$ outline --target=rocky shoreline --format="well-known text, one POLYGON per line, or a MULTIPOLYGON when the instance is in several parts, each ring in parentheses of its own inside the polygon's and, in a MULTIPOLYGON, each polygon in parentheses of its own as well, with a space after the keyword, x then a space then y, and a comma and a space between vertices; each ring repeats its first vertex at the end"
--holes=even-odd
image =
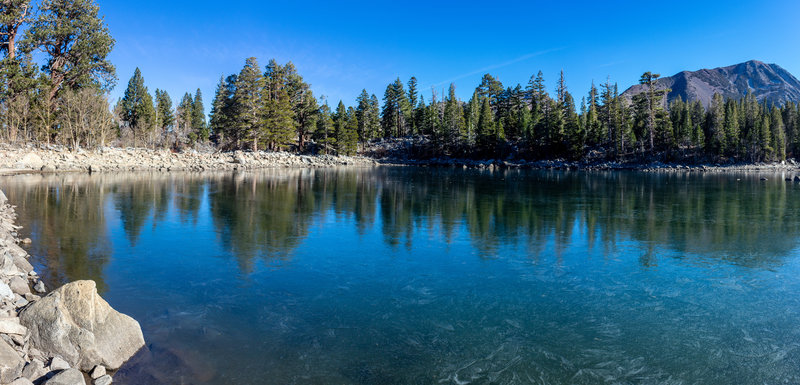
POLYGON ((625 170, 649 172, 654 171, 795 171, 800 170, 800 165, 792 159, 778 163, 737 163, 719 164, 705 163, 697 164, 665 163, 657 161, 642 163, 626 163, 609 161, 577 162, 561 160, 545 160, 537 161, 486 159, 481 160, 450 158, 415 159, 392 157, 377 159, 361 156, 301 155, 283 152, 251 152, 237 151, 233 152, 191 151, 176 153, 166 150, 154 150, 138 148, 104 148, 90 151, 86 150, 70 151, 64 147, 52 146, 42 148, 32 146, 20 147, 0 146, 0 175, 35 172, 96 172, 151 171, 169 172, 178 171, 236 171, 272 168, 321 168, 347 166, 352 167, 372 167, 384 165, 432 167, 451 167, 469 169, 535 169, 558 170, 625 170))
POLYGON ((176 153, 166 150, 154 150, 138 148, 105 148, 94 150, 79 150, 74 152, 62 147, 52 146, 45 148, 0 146, 0 174, 9 174, 34 171, 48 172, 153 171, 226 171, 286 167, 328 167, 345 166, 368 167, 373 166, 377 163, 370 158, 359 157, 320 155, 309 156, 280 152, 210 152, 189 151, 176 153))
POLYGON ((480 160, 449 158, 439 158, 419 160, 409 159, 388 158, 376 161, 384 165, 414 166, 429 167, 451 167, 469 169, 485 169, 489 170, 502 169, 565 170, 610 171, 622 170, 651 172, 656 171, 698 171, 702 172, 717 171, 793 171, 800 170, 800 165, 793 160, 777 163, 741 163, 719 164, 690 164, 664 163, 657 161, 645 163, 596 162, 575 162, 560 160, 545 160, 537 161, 515 160, 502 160, 492 159, 480 160))
POLYGON ((112 309, 97 293, 94 281, 78 281, 69 283, 47 294, 44 284, 29 261, 29 254, 19 245, 32 242, 19 237, 19 226, 15 225, 16 216, 15 207, 9 204, 4 193, 0 190, 0 384, 23 385, 35 384, 52 385, 107 385, 112 383, 112 376, 107 370, 115 370, 144 346, 144 340, 138 323, 131 318, 112 309))

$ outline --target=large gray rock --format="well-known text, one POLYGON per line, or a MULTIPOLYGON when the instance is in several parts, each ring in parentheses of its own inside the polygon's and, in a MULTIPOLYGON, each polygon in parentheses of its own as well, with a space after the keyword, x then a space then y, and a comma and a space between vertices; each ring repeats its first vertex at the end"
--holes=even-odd
POLYGON ((102 365, 111 369, 117 369, 140 349, 144 346, 144 340, 139 323, 132 318, 116 311, 97 294, 95 282, 86 280, 69 283, 57 289, 27 307, 20 315, 21 323, 28 328, 33 346, 49 355, 60 355, 74 367, 88 372, 96 365, 102 365))
POLYGON ((19 319, 15 317, 11 318, 0 317, 0 333, 20 335, 24 336, 27 332, 27 328, 19 323, 19 319))
POLYGON ((0 339, 0 383, 7 383, 12 381, 17 378, 18 371, 21 372, 24 362, 20 354, 9 345, 2 339, 0 339))
POLYGON ((13 300, 14 298, 14 294, 9 285, 1 281, 0 282, 0 301, 3 300, 13 300))
POLYGON ((26 294, 31 292, 27 279, 23 278, 19 276, 13 276, 9 282, 9 286, 13 292, 22 296, 26 294))
POLYGON ((20 269, 15 262, 15 257, 8 253, 2 253, 0 256, 0 274, 7 276, 23 276, 28 275, 20 269))
POLYGON ((29 153, 23 156, 18 162, 18 166, 32 169, 36 170, 40 170, 44 163, 39 155, 33 152, 29 152, 29 153))
POLYGON ((25 366, 22 372, 22 377, 26 378, 31 381, 37 381, 41 378, 47 374, 47 372, 44 368, 43 362, 38 359, 33 358, 30 363, 29 361, 25 366))
POLYGON ((80 371, 76 369, 71 368, 62 371, 57 374, 45 382, 44 385, 86 385, 83 375, 80 371))
POLYGON ((8 384, 11 385, 34 385, 34 383, 30 380, 25 377, 20 377, 8 384))

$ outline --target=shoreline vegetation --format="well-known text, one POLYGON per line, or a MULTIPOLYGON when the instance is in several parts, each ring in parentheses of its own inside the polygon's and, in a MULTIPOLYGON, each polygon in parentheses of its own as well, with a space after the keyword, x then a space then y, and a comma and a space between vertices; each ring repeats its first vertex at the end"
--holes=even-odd
POLYGON ((117 83, 117 72, 107 57, 116 44, 94 0, 43 1, 35 7, 29 0, 19 0, 3 5, 4 17, 0 22, 0 56, 0 141, 18 145, 65 146, 73 150, 138 147, 176 151, 284 151, 305 155, 368 155, 375 142, 425 138, 426 145, 406 159, 421 164, 430 159, 521 160, 527 162, 589 164, 732 164, 781 162, 800 156, 800 105, 797 101, 775 104, 752 92, 723 96, 716 92, 706 106, 699 100, 668 99, 670 90, 658 87, 660 75, 648 71, 639 76, 638 94, 623 94, 612 80, 588 87, 584 97, 569 90, 563 70, 550 93, 541 70, 524 83, 506 84, 487 72, 466 101, 458 98, 455 85, 423 92, 416 76, 404 83, 399 77, 386 86, 382 99, 363 88, 351 106, 316 95, 292 62, 281 64, 273 59, 263 68, 256 57, 246 58, 244 67, 236 73, 221 77, 207 111, 202 91, 186 92, 178 102, 160 88, 151 95, 141 70, 136 68, 121 99, 110 102, 108 93, 117 83))

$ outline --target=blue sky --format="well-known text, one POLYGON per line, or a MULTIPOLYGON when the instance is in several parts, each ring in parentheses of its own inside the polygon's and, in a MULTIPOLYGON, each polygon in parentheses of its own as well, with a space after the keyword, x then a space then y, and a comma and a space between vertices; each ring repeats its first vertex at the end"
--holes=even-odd
POLYGON ((645 70, 668 75, 684 70, 718 67, 755 59, 778 64, 800 77, 800 1, 675 1, 649 2, 649 9, 634 1, 548 1, 502 2, 436 1, 374 2, 255 1, 229 0, 224 2, 144 0, 134 1, 96 0, 117 43, 111 56, 120 80, 110 96, 120 98, 136 66, 140 68, 151 92, 158 88, 167 90, 176 103, 185 92, 201 88, 208 107, 220 76, 238 72, 249 55, 257 57, 263 67, 271 57, 282 63, 292 61, 318 96, 325 95, 334 106, 340 99, 350 105, 363 87, 381 98, 386 85, 399 76, 404 82, 415 75, 427 101, 433 86, 439 96, 451 81, 456 83, 458 97, 468 99, 483 73, 490 72, 507 85, 526 84, 531 75, 542 69, 549 90, 553 89, 560 70, 564 70, 569 89, 579 100, 587 91, 592 80, 599 84, 608 77, 623 90, 634 83, 645 70))

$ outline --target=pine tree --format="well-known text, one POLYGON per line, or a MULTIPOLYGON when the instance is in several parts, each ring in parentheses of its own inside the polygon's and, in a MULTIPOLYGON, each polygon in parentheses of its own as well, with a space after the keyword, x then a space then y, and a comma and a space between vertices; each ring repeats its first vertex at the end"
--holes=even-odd
MULTIPOLYGON (((652 73, 648 71, 643 74, 640 78, 639 84, 646 85, 646 91, 640 94, 644 97, 639 108, 640 115, 643 119, 642 123, 643 127, 644 135, 649 143, 649 150, 653 153, 655 142, 657 121, 656 118, 658 111, 662 109, 662 100, 664 95, 671 90, 667 89, 657 89, 656 85, 660 75, 652 73)), ((640 135, 640 140, 643 138, 640 135)))
POLYGON ((169 132, 173 127, 175 121, 173 111, 172 99, 171 98, 166 91, 156 89, 155 93, 156 101, 156 114, 157 128, 163 133, 169 132))
POLYGON ((418 83, 416 77, 412 76, 408 82, 408 97, 407 97, 409 109, 409 122, 410 130, 411 134, 415 135, 419 133, 419 127, 417 127, 416 122, 413 118, 415 116, 417 103, 418 103, 418 91, 417 87, 418 83))
POLYGON ((495 149, 496 139, 496 128, 490 102, 489 97, 485 96, 479 96, 481 105, 478 118, 478 122, 476 130, 476 144, 481 151, 492 151, 495 149))
POLYGON ((93 0, 43 0, 39 7, 39 16, 28 31, 26 44, 42 48, 46 55, 46 63, 43 68, 49 77, 49 98, 52 102, 63 88, 75 89, 85 87, 111 88, 116 81, 115 68, 107 58, 115 43, 102 18, 98 14, 99 8, 93 0))
POLYGON ((318 115, 318 118, 316 122, 316 128, 314 132, 315 141, 320 145, 322 154, 329 154, 331 150, 334 150, 336 145, 335 131, 333 117, 329 106, 326 100, 321 100, 320 103, 321 104, 318 115))
POLYGON ((192 105, 192 134, 191 138, 192 142, 198 141, 196 142, 204 143, 208 141, 210 134, 206 122, 201 90, 197 88, 192 105))
POLYGON ((230 124, 227 114, 226 108, 229 103, 230 94, 229 96, 226 91, 226 85, 224 77, 220 77, 220 80, 217 86, 212 104, 211 110, 209 116, 209 126, 212 141, 218 145, 221 145, 224 139, 227 125, 230 124))
POLYGON ((295 127, 294 112, 291 100, 287 86, 287 71, 285 67, 281 67, 273 58, 270 62, 264 75, 265 83, 264 97, 265 101, 264 108, 264 119, 265 137, 271 150, 278 150, 283 148, 291 143, 296 132, 295 127))
POLYGON ((242 140, 250 140, 253 145, 253 149, 257 151, 257 144, 263 135, 264 79, 262 75, 256 58, 251 57, 246 60, 246 64, 237 77, 233 98, 231 115, 233 119, 231 138, 236 142, 236 148, 241 148, 242 140))
POLYGON ((371 139, 371 133, 368 127, 368 119, 370 107, 370 97, 365 88, 360 93, 356 100, 357 107, 356 108, 356 116, 359 124, 357 130, 358 137, 359 142, 363 143, 370 139, 371 139))
POLYGON ((782 116, 778 107, 772 106, 770 109, 770 123, 772 138, 772 146, 774 149, 774 159, 782 161, 786 159, 786 140, 785 127, 782 116))
POLYGON ((173 133, 173 148, 179 148, 186 144, 194 141, 192 125, 194 106, 194 101, 192 95, 186 92, 175 110, 175 129, 173 133))
POLYGON ((498 102, 502 93, 504 92, 504 88, 501 82, 495 78, 489 73, 483 75, 481 82, 477 87, 476 90, 479 96, 488 98, 490 104, 494 111, 496 110, 498 102))
POLYGON ((385 137, 397 137, 405 135, 408 131, 407 127, 411 117, 410 112, 410 103, 404 90, 403 84, 398 77, 393 83, 387 86, 384 95, 384 105, 382 113, 382 126, 385 137))
POLYGON ((716 156, 722 156, 726 151, 726 134, 724 125, 725 123, 725 111, 724 102, 721 94, 715 93, 712 98, 711 105, 707 112, 705 136, 706 138, 706 151, 710 154, 716 156))
POLYGON ((585 117, 584 127, 587 143, 588 145, 593 146, 599 145, 605 138, 601 130, 598 114, 598 91, 593 81, 592 81, 587 101, 588 101, 585 117))
POLYGON ((449 89, 448 97, 445 102, 444 109, 443 123, 444 129, 444 145, 449 148, 456 146, 458 142, 465 125, 463 111, 455 94, 455 84, 451 83, 449 89))
POLYGON ((380 105, 377 97, 374 93, 370 97, 368 112, 367 117, 367 124, 366 126, 369 133, 369 138, 375 138, 380 136, 381 127, 380 122, 380 105))
POLYGON ((740 136, 739 115, 737 104, 733 99, 728 99, 725 105, 725 115, 723 127, 725 132, 726 150, 726 155, 733 157, 739 156, 741 152, 740 136))
POLYGON ((475 90, 466 107, 465 111, 466 125, 465 123, 466 133, 464 140, 467 146, 473 146, 475 142, 475 137, 478 130, 478 126, 480 118, 481 102, 480 96, 478 94, 477 90, 475 90))
MULTIPOLYGON (((355 155, 357 150, 358 134, 357 136, 358 121, 355 109, 352 107, 348 107, 342 119, 341 117, 342 122, 337 133, 337 153, 340 155, 355 155)), ((337 115, 339 110, 337 107, 337 115)), ((340 105, 343 106, 340 101, 340 105)))
POLYGON ((317 115, 319 107, 311 89, 309 84, 305 82, 294 67, 293 63, 289 62, 284 67, 286 82, 287 92, 292 105, 294 116, 297 140, 297 150, 303 152, 306 141, 313 131, 316 124, 317 115))
POLYGON ((141 137, 146 133, 153 128, 153 124, 155 119, 155 113, 152 98, 144 84, 144 80, 140 70, 136 68, 134 74, 130 80, 126 89, 124 96, 121 101, 123 112, 123 119, 131 130, 135 147, 137 143, 137 137, 141 137))

